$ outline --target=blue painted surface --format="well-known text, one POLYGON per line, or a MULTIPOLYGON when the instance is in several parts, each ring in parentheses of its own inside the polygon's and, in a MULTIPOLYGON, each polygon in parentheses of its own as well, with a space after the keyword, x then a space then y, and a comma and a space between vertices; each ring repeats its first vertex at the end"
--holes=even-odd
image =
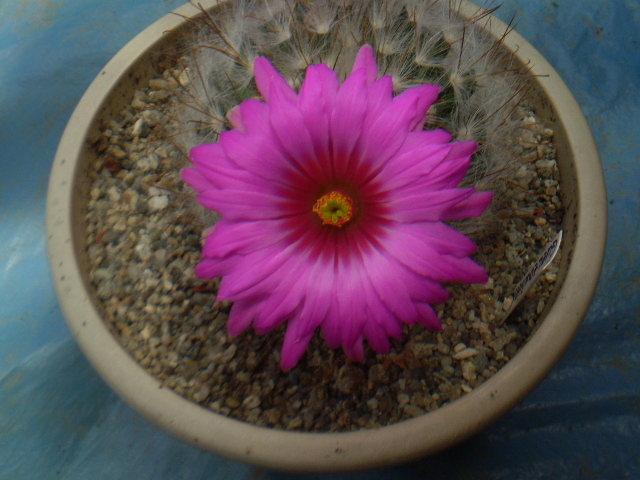
MULTIPOLYGON (((101 67, 133 36, 184 0, 38 0, 2 0, 0 10, 0 262, 0 479, 239 479, 298 480, 321 477, 267 472, 223 459, 182 444, 137 415, 109 390, 85 361, 64 324, 50 280, 45 248, 44 209, 48 176, 57 143, 75 105, 101 67)), ((640 251, 637 240, 640 229, 640 3, 636 0, 504 0, 503 20, 516 13, 519 32, 546 56, 569 85, 589 120, 601 154, 609 191, 610 221, 606 262, 597 294, 584 325, 563 360, 550 375, 520 406, 474 439, 440 455, 400 467, 357 474, 325 476, 332 479, 576 479, 640 479, 640 251)))

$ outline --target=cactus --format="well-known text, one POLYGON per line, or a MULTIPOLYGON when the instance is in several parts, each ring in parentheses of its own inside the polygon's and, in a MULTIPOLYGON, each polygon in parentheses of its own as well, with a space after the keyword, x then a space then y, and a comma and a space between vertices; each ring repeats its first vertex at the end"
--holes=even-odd
POLYGON ((426 128, 442 128, 453 134, 455 140, 475 140, 479 145, 464 185, 494 192, 496 200, 481 220, 464 220, 455 226, 477 241, 493 231, 507 212, 506 181, 523 163, 512 148, 519 127, 512 117, 517 107, 526 101, 528 91, 527 68, 506 53, 501 44, 483 31, 483 26, 492 20, 489 14, 497 9, 487 2, 468 19, 459 15, 459 0, 321 0, 235 0, 223 3, 191 22, 191 30, 184 33, 178 60, 183 70, 178 79, 183 88, 181 115, 191 127, 180 137, 185 151, 197 145, 216 141, 218 133, 230 127, 227 114, 244 99, 258 96, 252 72, 254 58, 266 56, 294 87, 301 85, 308 64, 325 63, 337 71, 342 81, 347 76, 359 47, 367 43, 374 48, 381 72, 392 76, 396 94, 412 86, 428 83, 442 86, 440 101, 429 113, 426 128))

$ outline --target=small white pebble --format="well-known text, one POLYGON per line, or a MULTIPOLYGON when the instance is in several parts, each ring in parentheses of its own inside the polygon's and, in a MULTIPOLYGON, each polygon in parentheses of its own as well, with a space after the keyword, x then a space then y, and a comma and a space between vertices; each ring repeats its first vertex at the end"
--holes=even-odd
POLYGON ((167 82, 165 79, 155 78, 157 79, 153 79, 149 80, 149 86, 151 89, 156 91, 164 89, 167 87, 167 82))
POLYGON ((118 221, 112 226, 113 230, 119 232, 123 232, 127 230, 128 229, 126 221, 118 221))
POLYGON ((115 203, 119 201, 121 197, 122 192, 121 191, 118 187, 114 186, 113 186, 111 187, 110 187, 107 193, 110 201, 115 203))
POLYGON ((535 164, 535 165, 537 169, 548 168, 555 168, 556 164, 556 160, 538 160, 535 164))
POLYGON ((221 360, 224 364, 228 362, 234 357, 237 350, 237 345, 235 344, 231 344, 225 351, 221 356, 221 360))
POLYGON ((454 352, 457 353, 461 352, 462 351, 467 348, 465 344, 463 343, 458 343, 454 348, 454 352))
POLYGON ((477 378, 475 365, 471 362, 464 362, 462 365, 462 371, 464 379, 468 381, 472 381, 476 379, 477 378))
POLYGON ((164 195, 156 196, 149 199, 148 204, 149 208, 156 211, 161 210, 165 208, 169 205, 169 200, 168 196, 164 195))
POLYGON ((140 335, 141 335, 143 339, 147 340, 151 337, 152 333, 152 328, 148 325, 147 325, 141 330, 140 335))
POLYGON ((410 399, 409 395, 408 395, 404 393, 401 393, 397 395, 397 399, 398 403, 402 405, 407 404, 409 403, 410 399))
POLYGON ((249 395, 244 399, 242 403, 242 407, 247 409, 250 410, 256 408, 260 406, 261 402, 259 397, 255 395, 249 395))
POLYGON ((513 303, 513 298, 510 296, 504 299, 502 307, 504 311, 508 311, 511 307, 513 303))
POLYGON ((143 130, 144 124, 144 120, 140 117, 134 124, 132 128, 132 135, 135 137, 139 137, 143 130))
POLYGON ((151 259, 152 255, 152 253, 151 249, 149 245, 145 243, 140 243, 134 247, 135 250, 138 256, 143 262, 147 262, 151 259))
POLYGON ((455 353, 452 357, 456 360, 463 360, 474 357, 480 353, 477 349, 473 348, 466 348, 462 350, 455 353))

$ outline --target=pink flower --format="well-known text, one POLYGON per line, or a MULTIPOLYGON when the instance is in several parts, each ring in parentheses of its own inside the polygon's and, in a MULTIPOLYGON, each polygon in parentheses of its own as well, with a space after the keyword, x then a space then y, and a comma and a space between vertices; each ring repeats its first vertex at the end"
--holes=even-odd
POLYGON ((441 222, 479 216, 493 199, 490 192, 476 193, 473 188, 457 188, 467 172, 476 146, 473 142, 451 143, 451 135, 441 130, 423 131, 426 112, 436 100, 440 87, 427 85, 411 88, 394 97, 391 77, 379 77, 373 50, 366 45, 359 51, 351 74, 341 85, 334 71, 324 64, 310 65, 298 94, 265 58, 255 59, 255 80, 264 100, 246 100, 229 115, 235 129, 221 133, 218 143, 198 146, 190 151, 194 167, 183 171, 183 179, 199 193, 198 200, 206 208, 217 211, 222 216, 204 242, 203 258, 195 273, 202 278, 222 277, 217 299, 233 301, 227 328, 235 336, 251 325, 262 335, 287 322, 280 364, 286 371, 297 364, 318 327, 331 348, 342 346, 348 358, 364 362, 364 338, 379 353, 389 353, 389 337, 401 338, 403 324, 419 323, 436 332, 442 326, 431 305, 447 301, 448 293, 440 282, 485 283, 487 273, 469 257, 477 248, 470 239, 441 222))

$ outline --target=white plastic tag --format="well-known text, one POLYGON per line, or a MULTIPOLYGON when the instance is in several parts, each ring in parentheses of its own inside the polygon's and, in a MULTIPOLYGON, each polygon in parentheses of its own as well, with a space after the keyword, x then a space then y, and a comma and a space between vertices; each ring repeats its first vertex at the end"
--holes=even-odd
POLYGON ((513 300, 509 309, 500 322, 501 326, 504 322, 515 309, 522 300, 526 293, 540 276, 543 271, 549 266, 559 251, 563 232, 561 229, 552 241, 548 243, 539 257, 530 268, 525 276, 516 286, 512 296, 513 300))

